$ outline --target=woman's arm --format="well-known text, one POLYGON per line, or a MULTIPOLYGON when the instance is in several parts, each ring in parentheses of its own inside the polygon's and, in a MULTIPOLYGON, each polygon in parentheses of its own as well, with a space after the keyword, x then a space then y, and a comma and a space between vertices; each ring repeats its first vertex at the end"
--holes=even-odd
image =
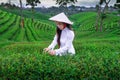
POLYGON ((53 50, 57 43, 57 35, 55 35, 53 40, 52 43, 47 47, 51 50, 53 50))

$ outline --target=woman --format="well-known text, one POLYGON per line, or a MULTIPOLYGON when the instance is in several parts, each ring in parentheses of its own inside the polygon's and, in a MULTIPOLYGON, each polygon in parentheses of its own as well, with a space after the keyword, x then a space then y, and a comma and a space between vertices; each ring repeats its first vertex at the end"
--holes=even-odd
POLYGON ((67 54, 71 54, 71 55, 75 54, 75 50, 72 43, 74 39, 74 33, 71 29, 71 25, 74 23, 70 21, 64 13, 61 13, 51 18, 50 19, 50 20, 55 21, 56 25, 57 25, 56 34, 53 41, 52 42, 48 47, 49 48, 45 48, 44 51, 49 53, 51 55, 57 55, 61 56, 67 54), (55 49, 54 51, 54 47, 58 44, 59 49, 55 49))

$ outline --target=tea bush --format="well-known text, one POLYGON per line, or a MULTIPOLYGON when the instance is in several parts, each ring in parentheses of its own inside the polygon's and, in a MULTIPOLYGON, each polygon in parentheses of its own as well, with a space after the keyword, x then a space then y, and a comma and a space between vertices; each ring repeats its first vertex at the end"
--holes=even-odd
POLYGON ((119 79, 120 71, 120 50, 119 52, 120 45, 117 43, 110 44, 112 43, 110 42, 104 43, 100 41, 92 42, 93 41, 87 42, 87 43, 83 41, 84 42, 74 42, 76 51, 76 55, 72 56, 69 55, 60 57, 61 56, 51 56, 42 52, 43 48, 48 44, 45 45, 36 43, 25 43, 21 44, 17 43, 6 46, 0 49, 0 52, 2 52, 0 55, 0 78, 6 80, 6 79, 13 80, 19 79, 26 80, 50 80, 69 80, 90 79, 110 79, 114 80, 119 79), (80 44, 82 45, 77 45, 80 44), (115 45, 114 47, 112 46, 115 45))

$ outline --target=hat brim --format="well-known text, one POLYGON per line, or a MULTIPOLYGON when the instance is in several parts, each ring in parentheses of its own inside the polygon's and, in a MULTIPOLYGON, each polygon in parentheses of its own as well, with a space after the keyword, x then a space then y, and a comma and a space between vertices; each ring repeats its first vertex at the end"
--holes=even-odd
POLYGON ((67 23, 68 24, 73 25, 73 22, 69 21, 70 22, 66 21, 68 22, 60 20, 55 20, 50 18, 49 20, 56 22, 56 21, 59 22, 67 23))
POLYGON ((56 15, 48 19, 50 20, 59 22, 63 22, 71 25, 73 24, 73 22, 69 20, 67 16, 62 12, 62 13, 56 15))

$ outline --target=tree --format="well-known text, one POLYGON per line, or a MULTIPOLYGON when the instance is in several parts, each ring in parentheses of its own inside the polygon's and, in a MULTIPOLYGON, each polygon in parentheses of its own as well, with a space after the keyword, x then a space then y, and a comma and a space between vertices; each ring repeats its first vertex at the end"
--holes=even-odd
POLYGON ((19 0, 20 6, 21 19, 20 24, 23 29, 24 25, 24 21, 23 15, 22 11, 23 13, 22 4, 22 0, 19 0))
POLYGON ((11 7, 11 0, 8 0, 8 7, 11 7))
MULTIPOLYGON (((119 15, 120 15, 120 0, 117 0, 115 6, 117 7, 119 15)), ((119 23, 119 27, 120 25, 120 19, 118 23, 119 23)))
POLYGON ((0 6, 4 6, 5 4, 2 2, 0 5, 0 6))
POLYGON ((118 10, 120 16, 120 0, 117 0, 114 6, 118 9, 118 10))
POLYGON ((120 11, 120 0, 117 0, 115 6, 117 7, 119 12, 120 12, 119 9, 120 11))
POLYGON ((109 4, 111 0, 100 0, 100 3, 98 4, 103 5, 101 4, 105 3, 105 8, 104 6, 103 10, 101 10, 100 25, 100 30, 102 33, 103 29, 103 21, 106 17, 106 16, 108 9, 108 4, 109 4))
POLYGON ((8 0, 9 5, 11 5, 11 0, 8 0))
POLYGON ((17 1, 15 0, 7 0, 7 2, 6 6, 10 8, 13 8, 17 6, 13 3, 11 2, 13 1, 17 1))
MULTIPOLYGON (((41 3, 40 0, 26 0, 27 4, 26 2, 26 5, 30 5, 32 10, 33 15, 34 13, 34 10, 35 6, 38 6, 36 5, 41 3)), ((33 20, 33 16, 32 17, 32 22, 33 20)))
POLYGON ((96 26, 96 31, 98 31, 98 25, 100 22, 100 30, 102 33, 103 29, 103 24, 104 20, 106 17, 106 15, 108 11, 108 4, 109 4, 111 0, 100 0, 98 5, 96 6, 97 12, 97 18, 95 28, 96 26), (102 4, 105 3, 105 6, 103 8, 100 6, 104 5, 102 4), (99 21, 99 22, 98 23, 98 21, 99 21))
POLYGON ((63 9, 68 11, 67 4, 72 3, 74 4, 78 1, 76 0, 56 0, 56 4, 60 4, 59 5, 64 7, 65 8, 63 9))
POLYGON ((97 6, 96 4, 97 15, 95 27, 96 31, 98 31, 99 23, 100 14, 101 8, 99 4, 97 6))
POLYGON ((108 9, 108 4, 109 4, 111 0, 102 0, 103 2, 104 4, 105 2, 105 6, 103 10, 104 13, 107 13, 108 9))
POLYGON ((77 0, 56 0, 56 4, 63 5, 65 6, 70 3, 74 3, 74 5, 76 1, 77 3, 77 0))

